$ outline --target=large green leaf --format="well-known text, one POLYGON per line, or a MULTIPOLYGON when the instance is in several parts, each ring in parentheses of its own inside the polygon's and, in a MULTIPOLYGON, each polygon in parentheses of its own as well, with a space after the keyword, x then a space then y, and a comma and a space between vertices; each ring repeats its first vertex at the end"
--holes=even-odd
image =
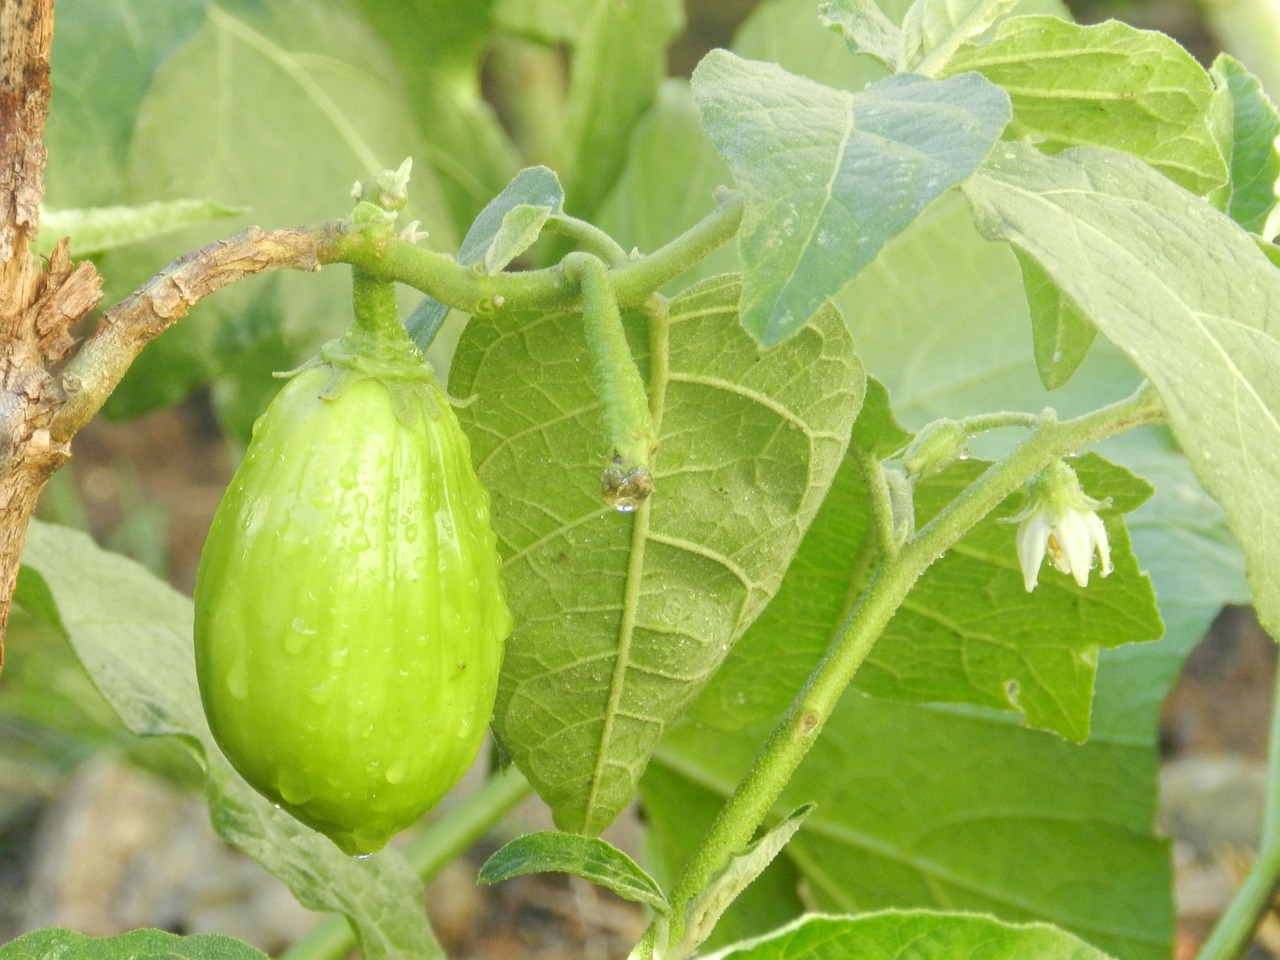
MULTIPOLYGON (((108 302, 122 297, 178 253, 232 232, 251 222, 267 227, 322 221, 348 212, 351 181, 399 165, 406 156, 422 157, 424 144, 386 49, 363 23, 337 3, 284 0, 271 4, 209 5, 203 26, 161 64, 140 107, 129 150, 125 203, 202 196, 249 210, 248 216, 106 256, 101 272, 109 278, 108 302)), ((249 354, 222 352, 222 348, 245 338, 222 336, 249 316, 276 316, 291 363, 305 359, 350 322, 348 271, 337 269, 316 275, 280 274, 239 283, 196 306, 190 316, 149 346, 106 407, 110 416, 132 415, 178 400, 196 384, 213 377, 243 380, 249 354)), ((411 183, 410 205, 401 218, 422 220, 436 248, 452 250, 456 243, 447 209, 429 167, 420 163, 411 183)))
POLYGON ((1199 201, 1126 154, 1081 148, 1051 159, 1024 145, 1003 144, 966 191, 984 234, 1013 242, 1044 268, 1097 328, 1131 358, 1158 389, 1178 438, 1206 489, 1223 503, 1229 523, 1249 562, 1249 582, 1261 622, 1280 636, 1280 585, 1273 572, 1280 568, 1280 304, 1280 275, 1246 232, 1205 202, 1199 201))
POLYGON ((1207 74, 1183 47, 1164 34, 1140 30, 1116 21, 1085 27, 1050 16, 1010 18, 999 25, 989 42, 965 44, 948 63, 947 74, 977 71, 1009 91, 1015 115, 1010 131, 1050 152, 1081 145, 1109 146, 1137 155, 1191 191, 1205 195, 1227 180, 1227 168, 1208 121, 1214 88, 1207 74))
MULTIPOLYGON (((803 909, 797 891, 823 890, 818 904, 841 909, 882 905, 955 908, 955 898, 921 871, 931 863, 898 846, 892 815, 882 825, 875 811, 894 811, 904 804, 921 817, 919 837, 947 861, 946 836, 929 834, 930 824, 963 823, 975 806, 955 799, 984 789, 995 819, 974 819, 966 845, 1002 831, 1001 816, 1019 821, 1024 841, 1052 858, 1022 864, 978 853, 968 871, 975 889, 1015 899, 1030 885, 1022 910, 992 907, 1003 918, 1062 921, 1067 912, 1080 919, 1079 935, 1106 946, 1093 931, 1109 926, 1118 932, 1112 953, 1127 958, 1167 958, 1172 935, 1167 852, 1150 834, 1158 765, 1157 726, 1160 706, 1186 655, 1224 604, 1247 602, 1241 557, 1225 529, 1219 507, 1200 490, 1183 457, 1154 430, 1106 443, 1105 454, 1156 483, 1156 495, 1126 519, 1137 554, 1155 584, 1166 629, 1165 640, 1100 652, 1090 743, 1080 748, 1021 728, 996 715, 882 702, 846 695, 873 724, 842 723, 822 737, 842 758, 828 773, 852 792, 818 808, 833 824, 813 841, 820 848, 826 836, 848 836, 860 844, 841 871, 829 874, 821 861, 784 855, 745 896, 753 903, 730 911, 720 926, 735 939, 764 932, 803 909), (1135 877, 1118 884, 1149 899, 1148 906, 1098 910, 1088 891, 1110 889, 1113 867, 1135 877), (1037 886, 1055 877, 1062 887, 1047 893, 1037 886), (1029 790, 1040 808, 1024 818, 1029 790), (876 888, 867 897, 859 872, 876 888), (1060 866, 1066 858, 1080 872, 1078 876, 1060 866), (1108 826, 1125 809, 1123 827, 1108 826), (1059 779, 1063 762, 1075 773, 1059 779)), ((1017 262, 1008 247, 986 242, 975 232, 962 199, 936 203, 836 299, 845 306, 866 366, 884 381, 903 421, 917 427, 936 417, 1051 406, 1067 417, 1128 394, 1141 377, 1114 347, 1101 340, 1071 382, 1050 396, 1037 378, 1026 335, 1027 314, 1017 262)), ((729 738, 708 733, 660 751, 642 783, 656 874, 670 877, 695 846, 737 777, 716 767, 729 738)), ((998 453, 1008 448, 1005 435, 976 440, 974 448, 998 453)), ((799 793, 775 807, 777 815, 816 794, 799 793)))
POLYGON ((632 347, 646 376, 659 433, 654 496, 631 516, 605 507, 597 485, 604 452, 600 403, 586 369, 582 321, 577 314, 502 314, 472 320, 459 346, 450 380, 456 394, 478 399, 458 412, 470 437, 477 471, 493 497, 493 515, 516 632, 508 642, 495 715, 496 733, 567 830, 597 833, 624 807, 655 743, 773 594, 840 461, 863 391, 863 376, 844 323, 836 311, 822 310, 811 329, 781 348, 763 353, 737 324, 738 281, 732 277, 709 280, 671 302, 669 318, 656 320, 646 337, 642 317, 631 316, 632 347))
POLYGON ((1048 925, 1009 925, 986 916, 954 913, 890 911, 861 917, 808 916, 783 930, 750 943, 730 948, 707 960, 842 960, 855 957, 861 960, 953 960, 960 957, 980 957, 986 960, 1106 960, 1107 956, 1071 935, 1048 925))
MULTIPOLYGON (((1112 503, 1105 516, 1117 571, 1108 579, 1095 578, 1082 590, 1067 576, 1046 569, 1034 594, 1025 592, 1015 551, 1016 528, 1006 520, 1020 504, 1012 502, 973 530, 921 577, 858 673, 855 687, 883 698, 928 703, 969 703, 1022 714, 1025 723, 1081 742, 1088 737, 1098 650, 1161 637, 1163 629, 1149 581, 1140 573, 1119 513, 1135 509, 1151 490, 1126 471, 1091 455, 1075 465, 1089 493, 1112 503)), ((736 729, 777 716, 796 693, 846 619, 856 597, 870 574, 860 547, 867 534, 866 492, 855 464, 847 460, 808 533, 777 596, 738 644, 693 709, 698 720, 722 729, 736 729)), ((916 519, 921 525, 976 478, 985 465, 968 461, 916 486, 916 519)))
MULTIPOLYGON (((1155 960, 1169 955, 1172 923, 1167 844, 1152 835, 1153 795, 1150 785, 1158 761, 1154 751, 1098 737, 1082 747, 1016 727, 997 715, 968 708, 894 704, 851 693, 844 698, 774 810, 780 815, 797 802, 816 802, 817 808, 784 852, 802 875, 809 895, 821 908, 853 912, 908 906, 987 912, 1011 922, 1046 919, 1127 960, 1155 960)), ((645 805, 653 828, 663 831, 665 820, 690 816, 681 806, 659 807, 652 804, 648 782, 665 780, 664 796, 680 797, 680 783, 726 797, 751 760, 765 728, 732 736, 684 723, 664 740, 646 774, 645 805)))
POLYGON ((896 75, 853 94, 816 84, 769 64, 746 61, 724 51, 712 51, 693 73, 693 89, 705 128, 731 168, 744 195, 745 211, 739 245, 744 266, 743 326, 762 343, 774 344, 804 325, 825 300, 839 290, 936 197, 974 171, 1008 121, 1007 95, 975 74, 940 82, 896 75))
POLYGON ((405 860, 393 850, 363 860, 344 856, 330 840, 304 826, 256 792, 237 775, 216 746, 201 709, 191 645, 192 603, 134 563, 100 549, 83 533, 36 522, 30 527, 23 559, 26 580, 17 600, 32 609, 49 611, 107 700, 134 734, 181 736, 201 753, 207 769, 211 816, 218 833, 282 879, 305 907, 344 913, 355 927, 365 958, 443 957, 421 909, 422 886, 405 860))
POLYGON ((266 960, 266 954, 233 938, 216 935, 202 935, 183 937, 161 930, 141 929, 111 937, 92 938, 70 930, 50 928, 29 933, 0 948, 0 960, 52 960, 63 957, 73 957, 77 960, 226 960, 266 960))

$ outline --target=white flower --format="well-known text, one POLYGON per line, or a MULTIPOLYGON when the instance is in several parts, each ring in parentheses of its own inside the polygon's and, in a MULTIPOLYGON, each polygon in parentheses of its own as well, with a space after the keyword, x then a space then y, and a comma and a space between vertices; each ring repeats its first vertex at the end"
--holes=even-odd
POLYGON ((1026 510, 1012 519, 1021 521, 1017 536, 1017 550, 1026 590, 1030 592, 1037 586, 1039 572, 1047 553, 1055 569, 1072 576, 1080 587, 1086 587, 1096 551, 1099 563, 1099 575, 1105 577, 1113 571, 1106 528, 1095 510, 1106 506, 1106 501, 1093 500, 1084 493, 1074 472, 1063 461, 1056 461, 1039 474, 1030 484, 1031 502, 1026 510))

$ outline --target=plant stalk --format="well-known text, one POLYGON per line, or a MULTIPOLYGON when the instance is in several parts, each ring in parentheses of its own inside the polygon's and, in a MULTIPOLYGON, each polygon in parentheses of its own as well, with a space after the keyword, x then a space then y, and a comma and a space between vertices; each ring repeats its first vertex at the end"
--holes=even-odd
MULTIPOLYGON (((351 228, 328 244, 320 256, 324 263, 344 262, 360 268, 377 280, 404 282, 454 308, 470 313, 483 312, 484 304, 499 305, 507 309, 560 309, 577 304, 578 289, 560 265, 537 270, 488 276, 460 264, 450 255, 420 248, 396 237, 370 236, 370 231, 351 228)), ((618 305, 623 308, 642 305, 652 293, 688 270, 735 236, 742 221, 743 205, 740 196, 725 191, 715 209, 693 227, 649 255, 620 264, 611 270, 618 305)))
POLYGON ((1134 427, 1163 421, 1164 412, 1154 389, 1145 383, 1132 397, 1064 423, 1045 417, 1017 450, 990 467, 925 526, 906 541, 896 555, 882 563, 818 666, 764 743, 751 766, 721 810, 702 843, 684 869, 672 893, 673 908, 671 942, 680 944, 687 908, 740 850, 744 849, 769 816, 775 803, 817 737, 861 664, 917 580, 931 564, 996 507, 1052 461, 1134 427))

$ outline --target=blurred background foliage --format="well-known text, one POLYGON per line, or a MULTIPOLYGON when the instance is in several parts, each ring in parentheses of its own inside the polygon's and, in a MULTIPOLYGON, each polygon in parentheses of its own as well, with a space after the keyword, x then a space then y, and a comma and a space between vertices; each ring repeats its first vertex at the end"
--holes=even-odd
MULTIPOLYGON (((414 157, 410 207, 402 220, 421 220, 431 248, 453 253, 477 212, 524 166, 543 162, 560 173, 569 214, 598 222, 629 248, 651 249, 703 215, 727 172, 700 140, 687 88, 666 78, 685 78, 709 48, 728 45, 837 85, 866 82, 836 39, 799 15, 814 0, 648 0, 626 4, 537 0, 58 0, 53 60, 54 100, 48 130, 47 207, 57 211, 180 200, 213 201, 219 215, 93 255, 106 281, 105 305, 118 302, 173 257, 254 223, 271 228, 344 216, 350 181, 414 157)), ((73 463, 54 478, 42 502, 41 517, 89 530, 105 546, 132 557, 185 592, 190 590, 205 529, 255 420, 280 383, 269 374, 296 366, 348 323, 349 282, 343 270, 326 270, 318 276, 272 275, 251 279, 213 297, 145 350, 99 420, 75 439, 73 463)), ((140 742, 123 731, 57 633, 16 613, 0 690, 0 855, 62 779, 85 759, 107 750, 184 785, 199 777, 180 744, 140 742)), ((1223 8, 1224 0, 1079 0, 1070 13, 1085 23, 1113 17, 1172 34, 1206 65, 1224 46, 1251 66, 1277 96, 1274 62, 1257 62, 1246 17, 1223 8)), ((904 373, 899 395, 916 421, 945 412, 948 384, 924 389, 904 373)), ((452 317, 429 357, 443 377, 463 318, 452 317)), ((1092 369, 1097 378, 1127 377, 1104 351, 1092 369)), ((865 344, 869 361, 890 357, 897 345, 888 339, 865 344)), ((561 251, 543 242, 521 264, 537 265, 561 251)), ((702 276, 733 266, 728 250, 701 267, 702 276)), ((406 312, 418 297, 405 291, 406 312)))

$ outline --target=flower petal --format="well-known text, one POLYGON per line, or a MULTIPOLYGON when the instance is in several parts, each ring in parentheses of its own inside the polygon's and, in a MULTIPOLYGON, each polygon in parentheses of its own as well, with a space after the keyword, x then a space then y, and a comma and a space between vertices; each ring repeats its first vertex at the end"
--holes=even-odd
POLYGON ((1051 525, 1047 512, 1043 510, 1035 510, 1019 526, 1017 537, 1017 551, 1024 580, 1024 585, 1027 592, 1032 592, 1038 584, 1038 574, 1044 559, 1050 535, 1051 525))

